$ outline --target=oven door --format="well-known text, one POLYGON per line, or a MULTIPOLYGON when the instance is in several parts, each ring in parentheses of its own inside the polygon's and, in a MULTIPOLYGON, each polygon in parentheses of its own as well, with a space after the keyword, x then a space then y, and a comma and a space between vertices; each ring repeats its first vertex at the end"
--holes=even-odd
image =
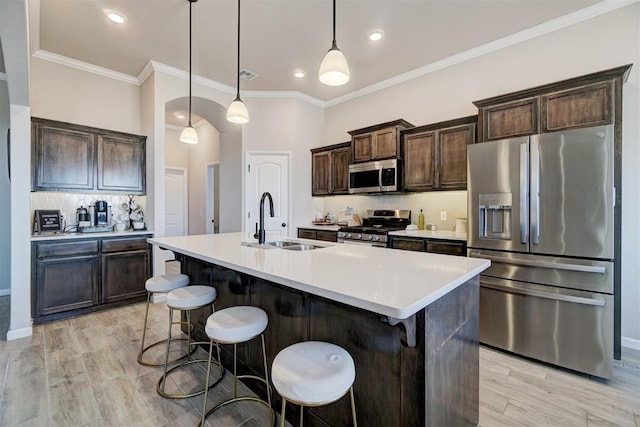
POLYGON ((613 354, 613 296, 609 294, 594 293, 491 277, 481 276, 480 285, 480 342, 539 360, 600 377, 610 378, 613 354))
POLYGON ((382 247, 382 248, 386 247, 386 243, 382 242, 376 242, 357 240, 344 239, 338 238, 337 242, 352 245, 370 246, 373 247, 382 247))

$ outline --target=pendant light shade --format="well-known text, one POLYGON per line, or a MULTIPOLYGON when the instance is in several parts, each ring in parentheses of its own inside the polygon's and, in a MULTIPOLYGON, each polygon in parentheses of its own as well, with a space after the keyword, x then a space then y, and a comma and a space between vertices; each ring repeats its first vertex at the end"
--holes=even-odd
POLYGON ((249 116, 248 111, 245 105, 238 96, 232 103, 229 107, 227 113, 227 120, 234 123, 243 124, 249 122, 249 116))
POLYGON ((332 46, 325 56, 321 64, 318 75, 319 80, 324 84, 331 86, 340 86, 346 84, 350 78, 350 73, 348 64, 346 58, 342 52, 338 49, 335 36, 336 28, 336 0, 333 0, 333 37, 332 46))
POLYGON ((247 109, 240 97, 240 21, 240 0, 237 1, 238 11, 238 22, 237 45, 237 92, 236 97, 229 107, 227 113, 227 120, 233 123, 242 124, 249 122, 249 114, 247 109))
POLYGON ((191 123, 192 89, 192 4, 198 0, 189 0, 189 92, 188 125, 182 132, 180 136, 180 141, 184 143, 193 144, 198 144, 198 136, 196 132, 191 123))
POLYGON ((185 127, 182 132, 180 136, 180 141, 184 143, 191 144, 197 144, 198 142, 198 136, 195 129, 191 126, 190 125, 186 127, 185 127))

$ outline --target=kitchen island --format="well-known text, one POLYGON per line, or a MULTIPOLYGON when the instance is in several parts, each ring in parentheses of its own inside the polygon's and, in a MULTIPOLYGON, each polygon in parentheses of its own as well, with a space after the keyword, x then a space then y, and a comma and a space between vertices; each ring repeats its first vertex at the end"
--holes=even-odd
MULTIPOLYGON (((330 341, 343 347, 353 355, 356 366, 355 397, 360 425, 399 426, 415 426, 478 425, 478 296, 479 274, 490 265, 485 260, 392 250, 374 247, 296 240, 322 247, 306 251, 244 246, 241 242, 254 242, 253 238, 243 232, 226 234, 157 238, 149 239, 150 243, 175 252, 184 273, 190 275, 191 283, 214 285, 218 293, 216 309, 243 304, 255 305, 264 309, 270 318, 266 333, 267 355, 270 363, 279 350, 293 343, 306 340, 330 341)), ((349 425, 349 399, 344 399, 328 407, 306 408, 307 426, 349 425)), ((260 346, 250 344, 239 356, 244 370, 261 372, 260 346)), ((204 339, 203 326, 209 313, 204 310, 195 316, 199 337, 204 339)), ((222 362, 231 363, 230 357, 225 355, 222 362)), ((276 396, 274 407, 280 407, 276 396)), ((256 393, 265 392, 256 386, 256 393)), ((295 418, 296 409, 289 412, 295 418)))

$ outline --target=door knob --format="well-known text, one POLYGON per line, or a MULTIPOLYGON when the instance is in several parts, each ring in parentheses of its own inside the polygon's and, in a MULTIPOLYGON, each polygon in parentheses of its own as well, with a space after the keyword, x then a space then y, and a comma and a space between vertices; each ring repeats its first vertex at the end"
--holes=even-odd
POLYGON ((283 228, 286 227, 286 223, 283 222, 281 225, 283 228))

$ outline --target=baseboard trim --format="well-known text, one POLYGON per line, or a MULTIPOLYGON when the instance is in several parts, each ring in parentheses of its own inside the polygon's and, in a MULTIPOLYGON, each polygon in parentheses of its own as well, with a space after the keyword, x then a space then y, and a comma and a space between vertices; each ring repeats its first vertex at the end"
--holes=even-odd
POLYGON ((630 338, 626 337, 622 337, 621 339, 621 343, 622 347, 626 347, 632 349, 640 351, 640 340, 630 338))
POLYGON ((7 341, 10 341, 18 339, 27 337, 32 336, 33 332, 33 328, 34 327, 30 326, 29 327, 12 330, 7 331, 7 341))
POLYGON ((11 294, 11 289, 9 288, 5 288, 7 289, 0 289, 0 297, 3 296, 7 296, 11 294))

